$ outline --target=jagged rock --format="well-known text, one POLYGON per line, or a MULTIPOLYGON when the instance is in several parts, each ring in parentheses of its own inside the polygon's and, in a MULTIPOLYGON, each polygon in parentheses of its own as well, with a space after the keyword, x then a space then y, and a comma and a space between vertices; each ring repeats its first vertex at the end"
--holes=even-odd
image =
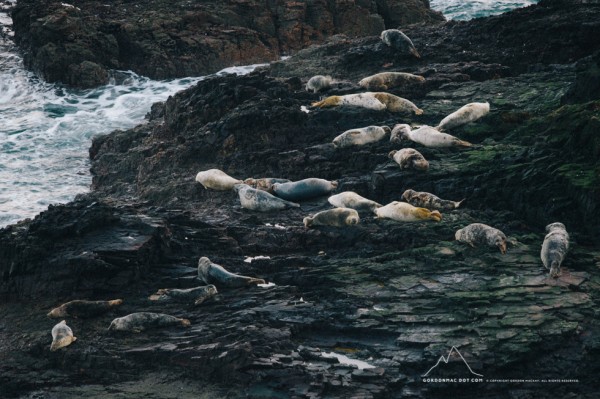
POLYGON ((196 2, 155 0, 148 2, 114 1, 109 4, 91 0, 79 1, 74 4, 36 0, 22 0, 17 3, 13 13, 15 40, 25 51, 25 64, 50 82, 58 81, 81 87, 90 87, 106 83, 108 78, 107 69, 131 70, 156 79, 205 75, 233 65, 243 65, 273 60, 283 55, 321 41, 332 35, 342 33, 350 36, 375 35, 387 27, 422 22, 443 21, 443 15, 431 10, 428 3, 420 0, 385 0, 374 2, 336 0, 332 1, 314 0, 299 2, 280 0, 269 2, 255 0, 226 2, 212 1, 196 2))

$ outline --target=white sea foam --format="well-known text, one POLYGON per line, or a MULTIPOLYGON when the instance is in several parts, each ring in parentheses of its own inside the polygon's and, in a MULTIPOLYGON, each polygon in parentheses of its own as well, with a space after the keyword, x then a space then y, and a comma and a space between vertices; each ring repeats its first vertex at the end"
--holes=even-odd
POLYGON ((447 19, 460 20, 468 20, 474 18, 498 14, 509 11, 516 8, 523 7, 537 3, 540 0, 431 0, 430 3, 432 9, 442 12, 447 19))
POLYGON ((340 363, 342 364, 356 366, 359 370, 366 369, 374 368, 376 367, 366 362, 359 360, 350 358, 346 355, 340 354, 333 352, 324 352, 320 355, 326 358, 337 358, 340 363))

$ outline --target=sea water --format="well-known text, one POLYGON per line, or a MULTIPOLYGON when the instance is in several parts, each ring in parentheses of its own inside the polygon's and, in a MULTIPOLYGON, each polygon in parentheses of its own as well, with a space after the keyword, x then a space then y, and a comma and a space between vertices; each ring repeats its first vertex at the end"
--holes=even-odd
POLYGON ((430 0, 430 5, 432 9, 442 12, 447 19, 460 20, 467 20, 475 18, 498 14, 509 11, 516 8, 523 7, 538 3, 539 0, 430 0))
MULTIPOLYGON (((204 77, 193 77, 161 81, 152 80, 131 72, 115 72, 111 84, 90 90, 75 90, 56 84, 45 83, 32 73, 24 70, 23 61, 11 39, 11 20, 7 13, 0 11, 0 227, 34 216, 47 208, 49 204, 69 202, 78 194, 88 191, 91 181, 88 151, 93 137, 111 132, 116 129, 124 130, 144 122, 144 117, 153 103, 166 100, 169 96, 200 81, 204 77)), ((466 19, 499 13, 518 7, 533 4, 537 0, 431 0, 431 7, 442 12, 450 19, 466 19)), ((246 74, 255 69, 257 65, 229 68, 218 73, 246 74)))

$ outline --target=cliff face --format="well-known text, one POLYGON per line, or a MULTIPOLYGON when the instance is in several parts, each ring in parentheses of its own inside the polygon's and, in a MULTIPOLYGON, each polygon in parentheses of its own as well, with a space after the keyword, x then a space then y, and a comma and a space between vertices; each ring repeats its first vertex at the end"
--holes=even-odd
MULTIPOLYGON (((341 37, 249 75, 209 78, 153 107, 148 124, 96 138, 91 148, 93 191, 69 204, 55 206, 35 218, 0 231, 0 396, 79 398, 83 396, 117 394, 195 397, 199 392, 218 397, 506 398, 596 397, 597 359, 600 354, 599 287, 600 99, 585 88, 597 83, 596 65, 599 43, 590 36, 600 28, 600 7, 546 4, 476 21, 410 28, 410 33, 424 59, 413 60, 391 51, 374 37, 354 39, 341 37), (236 177, 326 178, 339 180, 339 191, 351 190, 383 204, 399 199, 405 189, 430 192, 449 200, 467 199, 458 211, 444 212, 441 223, 394 223, 363 214, 355 228, 304 228, 301 218, 330 207, 325 197, 302 203, 301 208, 268 214, 243 211, 234 192, 207 191, 193 180, 198 171, 217 167, 236 177), (334 149, 330 140, 348 128, 403 123, 435 125, 445 116, 467 103, 488 100, 492 112, 481 120, 451 132, 475 145, 468 149, 430 149, 411 143, 393 144, 386 140, 363 147, 334 149), (410 71, 427 77, 424 85, 391 92, 414 101, 426 113, 410 116, 352 108, 300 110, 323 96, 358 92, 357 79, 382 70, 410 71), (266 279, 276 286, 239 289, 220 288, 217 298, 200 306, 151 303, 146 298, 160 288, 197 286, 195 265, 203 255, 233 271, 266 279), (124 298, 124 305, 111 314, 89 320, 68 319, 79 340, 64 350, 49 353, 49 332, 54 323, 44 317, 49 308, 72 299, 109 299, 124 298), (487 379, 579 379, 579 383, 536 384, 472 383, 427 383, 420 377, 455 346, 475 372, 487 379), (137 311, 163 312, 190 319, 190 330, 166 329, 138 334, 110 335, 105 330, 113 318, 137 311), (550 279, 539 258, 546 223, 565 222, 573 244, 559 279, 550 279), (508 254, 487 247, 473 248, 453 240, 455 231, 474 221, 500 228, 509 238, 508 254), (388 157, 389 151, 410 146, 419 150, 431 163, 429 172, 402 171, 388 157), (321 95, 304 92, 304 83, 316 71, 333 75, 339 82, 321 95), (357 369, 325 356, 330 351, 367 362, 375 368, 357 369), (529 52, 514 57, 517 36, 540 29, 547 33, 527 36, 529 52), (247 263, 246 257, 270 256, 247 263)), ((432 377, 472 377, 456 359, 432 377)))
POLYGON ((255 0, 190 2, 186 1, 114 1, 107 3, 95 1, 79 1, 71 5, 60 1, 20 0, 13 13, 15 40, 24 51, 26 65, 49 82, 57 81, 80 87, 92 87, 107 82, 109 69, 131 70, 155 79, 205 75, 233 65, 244 65, 272 60, 315 43, 320 43, 329 36, 341 33, 351 36, 373 35, 388 27, 420 22, 443 21, 442 15, 429 9, 427 2, 421 0, 335 1, 320 0, 302 1, 259 1, 255 0))

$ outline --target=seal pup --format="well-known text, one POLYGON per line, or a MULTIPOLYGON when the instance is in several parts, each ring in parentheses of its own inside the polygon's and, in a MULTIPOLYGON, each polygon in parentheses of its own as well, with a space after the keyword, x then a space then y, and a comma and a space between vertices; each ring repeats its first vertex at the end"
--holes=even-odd
POLYGON ((395 142, 405 139, 415 142, 430 148, 464 147, 472 147, 471 143, 459 139, 453 136, 439 131, 429 126, 424 125, 412 131, 410 126, 406 124, 397 124, 391 132, 390 141, 395 142))
POLYGON ((234 190, 238 193, 241 205, 243 208, 255 211, 266 212, 277 211, 296 207, 300 207, 300 205, 275 196, 265 191, 255 189, 245 184, 238 184, 234 186, 234 190))
POLYGON ((272 187, 274 194, 283 199, 291 201, 301 201, 325 195, 330 193, 338 187, 338 181, 329 181, 324 179, 314 178, 308 178, 302 180, 286 183, 275 183, 272 187))
POLYGON ((254 284, 265 284, 265 280, 246 276, 238 275, 230 272, 221 266, 211 262, 209 258, 205 257, 201 257, 198 262, 198 279, 202 281, 206 284, 210 284, 214 283, 218 285, 234 288, 242 287, 254 284))
POLYGON ((65 320, 63 320, 57 324, 53 327, 51 332, 53 340, 50 347, 50 351, 55 351, 61 348, 69 345, 77 339, 77 338, 73 336, 73 332, 71 328, 67 325, 65 320))
POLYGON ((546 269, 549 269, 550 276, 555 278, 559 276, 561 265, 569 249, 569 235, 566 230, 566 227, 561 222, 555 222, 546 226, 546 230, 547 234, 544 239, 540 253, 541 259, 546 269))
POLYGON ((330 226, 339 227, 352 226, 358 224, 360 220, 358 213, 356 210, 348 208, 337 208, 323 211, 316 213, 313 217, 304 217, 303 222, 306 228, 317 226, 330 226))
POLYGON ((361 79, 358 84, 362 87, 368 90, 387 90, 392 88, 403 87, 412 84, 420 84, 426 82, 424 77, 408 73, 400 72, 383 72, 361 79))
POLYGON ((412 148, 404 148, 397 151, 395 150, 391 151, 387 156, 392 159, 399 165, 401 169, 413 169, 423 171, 427 171, 429 167, 429 163, 420 152, 412 148))
POLYGON ((218 292, 214 285, 205 285, 207 286, 202 286, 185 289, 160 289, 154 294, 149 297, 149 300, 153 301, 166 302, 170 301, 179 302, 189 302, 193 301, 196 306, 215 296, 218 292))
POLYGON ((149 329, 178 325, 186 327, 190 326, 190 321, 187 319, 183 319, 170 315, 160 313, 144 312, 137 312, 119 318, 115 318, 111 323, 109 327, 109 331, 121 331, 140 332, 149 329))
POLYGON ((308 81, 306 85, 306 91, 313 91, 314 94, 320 91, 331 87, 331 85, 333 82, 331 76, 316 75, 316 76, 311 77, 308 81))
POLYGON ((462 242, 467 243, 473 247, 480 245, 486 245, 494 247, 498 247, 501 253, 505 254, 507 249, 506 236, 502 231, 482 223, 474 223, 456 231, 455 236, 456 240, 462 242))
POLYGON ((347 130, 333 139, 333 144, 339 148, 360 145, 364 145, 382 140, 386 135, 391 133, 391 129, 387 126, 369 126, 367 127, 359 128, 347 130))
POLYGON ((448 130, 458 126, 472 122, 488 114, 490 110, 490 104, 486 102, 484 103, 469 103, 444 118, 437 127, 438 131, 448 130))
POLYGON ((243 182, 228 175, 224 172, 218 169, 209 169, 211 170, 202 171, 197 174, 195 180, 201 184, 204 188, 208 188, 221 191, 231 190, 235 185, 243 182))
POLYGON ((408 100, 385 92, 367 92, 338 96, 330 96, 318 102, 313 103, 312 106, 317 107, 324 108, 340 106, 352 106, 381 111, 386 109, 391 112, 396 112, 413 113, 417 115, 423 114, 423 110, 419 109, 415 104, 408 100))
POLYGON ((389 29, 381 32, 380 38, 384 44, 395 49, 403 52, 412 54, 416 58, 420 59, 421 57, 411 40, 411 39, 398 29, 389 29))
POLYGON ((275 183, 286 183, 292 181, 288 179, 276 178, 261 178, 257 179, 251 178, 246 178, 243 183, 248 185, 254 188, 259 190, 266 191, 272 194, 272 185, 275 183))
POLYGON ((101 301, 73 300, 51 310, 47 315, 48 317, 53 318, 71 317, 78 318, 88 318, 102 315, 114 307, 121 305, 124 301, 121 299, 114 299, 116 300, 101 301))
POLYGON ((391 219, 396 221, 407 222, 430 220, 438 222, 443 218, 439 211, 431 211, 425 208, 418 208, 404 202, 395 201, 375 210, 376 217, 379 219, 391 219))
POLYGON ((460 201, 456 201, 444 200, 440 198, 433 194, 425 192, 417 192, 411 189, 407 189, 402 195, 402 199, 414 206, 421 207, 434 210, 442 210, 449 211, 458 208, 465 199, 460 201))
POLYGON ((352 191, 347 191, 329 197, 328 202, 332 205, 336 207, 343 208, 349 208, 357 210, 368 210, 373 212, 382 205, 376 202, 363 197, 356 193, 352 191))

